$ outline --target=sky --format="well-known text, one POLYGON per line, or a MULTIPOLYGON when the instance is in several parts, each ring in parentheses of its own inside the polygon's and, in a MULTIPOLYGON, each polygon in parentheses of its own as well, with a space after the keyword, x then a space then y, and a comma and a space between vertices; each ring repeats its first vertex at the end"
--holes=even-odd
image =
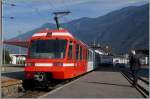
POLYGON ((102 16, 112 11, 123 8, 123 7, 132 6, 139 6, 149 2, 147 1, 149 0, 3 0, 3 29, 4 39, 9 39, 15 37, 20 34, 22 34, 28 31, 32 30, 41 26, 45 23, 54 23, 53 17, 55 16, 52 13, 56 11, 71 11, 71 14, 62 18, 60 21, 63 22, 67 22, 76 19, 84 17, 88 17, 93 18, 100 16, 102 16), (13 3, 16 6, 12 6, 13 3), (13 19, 9 18, 12 17, 13 17, 13 19))

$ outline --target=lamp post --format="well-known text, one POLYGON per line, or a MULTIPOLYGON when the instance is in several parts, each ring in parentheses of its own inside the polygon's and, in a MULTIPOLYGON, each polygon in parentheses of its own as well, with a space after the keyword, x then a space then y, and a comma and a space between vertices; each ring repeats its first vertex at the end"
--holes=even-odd
POLYGON ((3 64, 3 36, 2 23, 2 0, 0 0, 0 7, 1 5, 0 10, 0 18, 1 16, 0 21, 0 66, 4 65, 3 64))
MULTIPOLYGON (((19 51, 18 60, 18 64, 22 64, 21 61, 21 47, 19 47, 19 51)), ((19 42, 21 39, 20 34, 21 36, 21 31, 18 31, 19 35, 19 40, 18 38, 19 42)))
MULTIPOLYGON (((2 37, 3 39, 2 34, 2 0, 0 0, 0 67, 2 67, 3 55, 2 56, 3 52, 3 44, 2 46, 3 42, 2 37)), ((0 95, 2 96, 1 92, 0 95)), ((0 75, 1 77, 1 72, 0 75)), ((1 87, 0 89, 1 91, 1 87)))
MULTIPOLYGON (((2 25, 3 25, 3 18, 9 18, 9 19, 14 19, 14 17, 5 17, 3 16, 3 4, 9 4, 10 6, 16 6, 15 4, 9 4, 9 3, 5 3, 5 2, 3 2, 3 0, 0 0, 0 66, 2 66, 3 65, 3 61, 5 61, 5 55, 4 55, 4 57, 3 57, 3 48, 4 48, 4 44, 3 44, 3 41, 4 39, 3 39, 3 36, 4 34, 3 34, 3 26, 2 25)), ((5 49, 4 49, 4 54, 5 54, 5 49)), ((5 62, 4 63, 5 63, 5 62)))

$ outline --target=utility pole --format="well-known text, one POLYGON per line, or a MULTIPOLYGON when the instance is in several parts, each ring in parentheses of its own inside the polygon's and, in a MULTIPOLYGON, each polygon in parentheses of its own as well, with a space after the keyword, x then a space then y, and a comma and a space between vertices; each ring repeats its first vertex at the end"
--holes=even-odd
POLYGON ((15 4, 9 4, 9 3, 5 3, 5 2, 3 2, 3 0, 0 0, 0 66, 2 66, 3 65, 3 60, 5 65, 5 46, 4 46, 4 43, 3 43, 4 39, 3 39, 3 36, 4 34, 3 34, 3 26, 2 26, 3 25, 3 18, 9 18, 9 19, 14 19, 14 17, 5 17, 3 16, 3 4, 9 4, 10 6, 16 6, 15 4), (3 54, 4 54, 4 57, 3 57, 3 54), (4 49, 3 49, 4 48, 4 49), (4 50, 4 51, 3 50, 4 50), (4 52, 4 53, 3 53, 4 52))
MULTIPOLYGON (((19 47, 19 51, 18 58, 18 64, 21 64, 21 47, 19 47)), ((22 31, 18 31, 19 35, 19 41, 21 41, 21 36, 20 38, 21 32, 22 31)))
POLYGON ((60 27, 60 24, 58 19, 63 16, 66 15, 67 15, 72 12, 68 11, 64 11, 62 12, 54 12, 53 14, 55 15, 54 19, 56 23, 57 28, 59 31, 60 27))
POLYGON ((3 64, 3 36, 2 23, 2 0, 0 0, 0 66, 4 65, 3 64))

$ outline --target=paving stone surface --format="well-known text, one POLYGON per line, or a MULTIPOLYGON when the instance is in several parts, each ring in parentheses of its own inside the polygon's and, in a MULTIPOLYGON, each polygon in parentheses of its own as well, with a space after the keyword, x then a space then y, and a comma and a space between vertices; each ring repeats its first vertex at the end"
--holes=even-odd
POLYGON ((142 95, 133 87, 131 85, 125 77, 118 71, 113 68, 101 68, 88 74, 84 76, 70 84, 56 91, 53 91, 43 96, 43 98, 142 98, 142 95))

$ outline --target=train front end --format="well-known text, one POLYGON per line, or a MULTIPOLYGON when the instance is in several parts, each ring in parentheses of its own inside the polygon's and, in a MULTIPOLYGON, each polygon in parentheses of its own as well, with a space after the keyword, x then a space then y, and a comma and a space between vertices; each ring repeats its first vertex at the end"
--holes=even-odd
POLYGON ((74 60, 68 60, 68 56, 69 50, 70 40, 73 40, 73 36, 66 30, 49 30, 45 29, 45 30, 40 31, 32 36, 28 50, 28 55, 26 61, 25 71, 25 75, 26 79, 32 79, 40 81, 51 79, 66 79, 73 78, 74 76, 74 64, 75 66, 74 60))

